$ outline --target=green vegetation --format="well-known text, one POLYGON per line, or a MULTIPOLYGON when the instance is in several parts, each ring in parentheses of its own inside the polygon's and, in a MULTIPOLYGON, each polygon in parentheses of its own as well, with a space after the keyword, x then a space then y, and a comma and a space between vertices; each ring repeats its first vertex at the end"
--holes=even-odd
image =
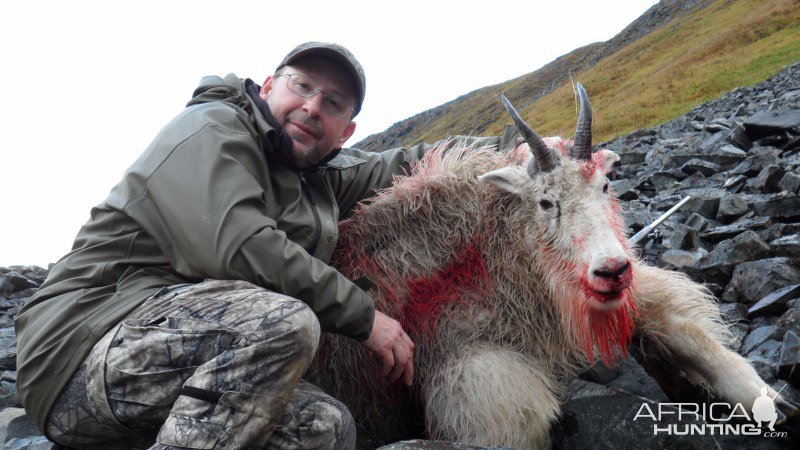
MULTIPOLYGON (((631 131, 669 121, 701 103, 715 98, 737 87, 751 85, 769 78, 790 63, 800 60, 800 0, 718 0, 705 8, 679 18, 624 47, 587 69, 572 74, 573 79, 580 82, 587 88, 594 110, 594 142, 600 142, 631 131)), ((444 115, 431 123, 415 125, 404 140, 406 144, 422 141, 432 142, 449 134, 491 135, 501 133, 504 124, 509 123, 497 100, 500 92, 507 92, 526 120, 542 135, 571 135, 577 114, 571 85, 567 82, 530 104, 526 103, 538 92, 545 92, 551 80, 564 78, 548 71, 587 66, 579 63, 601 44, 593 44, 566 55, 534 77, 530 75, 476 91, 445 107, 444 115)))

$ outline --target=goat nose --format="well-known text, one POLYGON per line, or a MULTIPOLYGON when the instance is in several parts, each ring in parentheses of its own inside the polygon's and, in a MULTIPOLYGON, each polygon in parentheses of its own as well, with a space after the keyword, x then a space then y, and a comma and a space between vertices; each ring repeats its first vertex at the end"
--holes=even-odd
POLYGON ((613 281, 618 281, 623 279, 630 270, 630 262, 626 259, 614 259, 606 262, 599 268, 594 271, 595 276, 613 281))

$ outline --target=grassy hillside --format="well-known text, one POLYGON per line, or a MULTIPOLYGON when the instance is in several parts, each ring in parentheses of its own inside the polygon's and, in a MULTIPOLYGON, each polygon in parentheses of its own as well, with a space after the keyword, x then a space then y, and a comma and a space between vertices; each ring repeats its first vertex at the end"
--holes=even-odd
POLYGON ((800 0, 718 0, 701 9, 680 17, 607 55, 596 55, 602 44, 594 44, 574 51, 538 71, 498 85, 477 90, 428 114, 410 119, 400 143, 407 145, 422 141, 431 142, 452 134, 492 135, 501 133, 504 124, 510 123, 497 100, 502 91, 515 103, 525 119, 542 135, 571 135, 577 114, 572 88, 568 80, 556 86, 546 86, 554 80, 565 80, 567 71, 572 71, 572 78, 585 86, 590 96, 594 111, 594 142, 600 142, 631 131, 671 120, 703 102, 717 97, 739 86, 751 85, 770 77, 787 65, 800 59, 800 0), (586 64, 592 56, 602 58, 595 64, 586 64), (549 92, 533 102, 537 92, 549 92))

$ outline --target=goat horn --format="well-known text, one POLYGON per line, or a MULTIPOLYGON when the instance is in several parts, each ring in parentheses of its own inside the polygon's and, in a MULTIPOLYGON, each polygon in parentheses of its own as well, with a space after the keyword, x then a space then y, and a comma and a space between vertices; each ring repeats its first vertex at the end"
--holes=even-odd
POLYGON ((580 109, 579 116, 574 138, 574 142, 571 154, 573 158, 581 160, 590 160, 592 151, 591 145, 592 137, 592 115, 591 106, 589 102, 587 93, 581 84, 577 82, 577 88, 580 104, 580 109))
POLYGON ((555 160, 551 151, 544 142, 527 123, 523 120, 507 98, 501 94, 502 100, 506 109, 511 116, 519 130, 530 147, 540 171, 545 172, 551 171, 555 166, 555 160))

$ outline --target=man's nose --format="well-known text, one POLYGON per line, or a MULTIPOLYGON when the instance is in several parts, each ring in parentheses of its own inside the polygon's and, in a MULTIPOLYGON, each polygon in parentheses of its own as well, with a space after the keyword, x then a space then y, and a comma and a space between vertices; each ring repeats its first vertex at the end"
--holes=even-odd
POLYGON ((311 117, 315 117, 319 116, 322 107, 322 103, 324 99, 324 94, 321 92, 317 92, 310 97, 308 97, 304 103, 303 108, 307 113, 311 117))

